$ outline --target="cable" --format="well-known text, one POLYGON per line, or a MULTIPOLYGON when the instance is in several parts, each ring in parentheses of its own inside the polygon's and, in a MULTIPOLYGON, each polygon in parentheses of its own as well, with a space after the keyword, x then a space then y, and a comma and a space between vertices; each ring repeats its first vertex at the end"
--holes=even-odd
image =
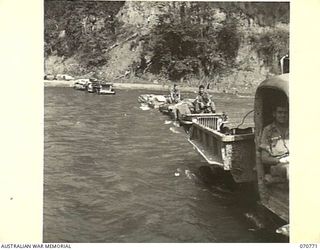
POLYGON ((248 115, 254 111, 255 110, 252 110, 248 112, 243 118, 241 122, 236 128, 238 128, 244 123, 245 119, 248 115))

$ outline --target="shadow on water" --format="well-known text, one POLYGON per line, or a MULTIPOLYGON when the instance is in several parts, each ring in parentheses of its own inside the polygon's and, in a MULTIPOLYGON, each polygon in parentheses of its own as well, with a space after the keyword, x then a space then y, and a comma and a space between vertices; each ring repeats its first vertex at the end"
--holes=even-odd
POLYGON ((219 168, 211 168, 206 165, 201 165, 195 172, 202 185, 206 187, 211 193, 220 194, 224 197, 229 208, 236 214, 243 219, 248 226, 248 230, 250 231, 265 242, 276 242, 285 243, 289 242, 289 238, 283 235, 276 233, 276 230, 287 223, 261 205, 259 202, 259 195, 257 191, 255 183, 236 183, 232 177, 231 174, 219 168))

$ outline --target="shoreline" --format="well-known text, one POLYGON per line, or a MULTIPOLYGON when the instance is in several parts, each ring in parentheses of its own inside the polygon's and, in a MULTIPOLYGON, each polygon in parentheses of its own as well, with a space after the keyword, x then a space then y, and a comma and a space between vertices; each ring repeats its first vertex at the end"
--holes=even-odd
MULTIPOLYGON (((117 89, 143 89, 150 90, 165 91, 169 91, 172 86, 170 85, 161 84, 147 83, 125 83, 113 82, 114 87, 117 89)), ((71 88, 73 87, 76 80, 72 80, 68 81, 64 80, 44 80, 44 87, 66 87, 71 88)), ((237 91, 233 90, 226 91, 226 90, 222 91, 217 89, 208 89, 210 90, 206 90, 210 93, 227 93, 231 94, 244 93, 254 93, 254 90, 237 91)), ((180 91, 189 92, 198 92, 198 87, 191 87, 185 86, 181 85, 183 86, 179 86, 180 91)))
MULTIPOLYGON (((144 89, 151 90, 168 91, 172 87, 168 85, 167 85, 148 83, 143 84, 141 83, 121 83, 113 82, 114 87, 118 89, 144 89)), ((62 80, 44 80, 44 87, 67 87, 69 88, 74 86, 75 80, 66 81, 62 80)), ((196 87, 187 87, 181 86, 178 88, 182 91, 193 92, 198 90, 198 88, 196 87)))

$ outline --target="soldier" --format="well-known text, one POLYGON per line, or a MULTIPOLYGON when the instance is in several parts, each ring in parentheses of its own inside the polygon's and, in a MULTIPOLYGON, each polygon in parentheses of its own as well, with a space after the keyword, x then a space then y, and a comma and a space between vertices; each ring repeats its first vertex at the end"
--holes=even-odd
POLYGON ((261 159, 263 163, 270 167, 270 173, 265 175, 265 181, 267 184, 281 182, 285 182, 286 178, 288 179, 289 155, 289 112, 287 104, 278 104, 275 108, 273 112, 274 121, 263 129, 260 145, 261 153, 261 159))
POLYGON ((177 84, 174 84, 173 87, 170 92, 170 98, 169 102, 172 103, 177 103, 181 100, 180 91, 177 87, 177 84))
POLYGON ((215 105, 213 101, 212 102, 211 97, 206 91, 205 93, 205 89, 203 85, 200 85, 199 88, 198 96, 196 98, 194 104, 196 113, 215 113, 215 105))

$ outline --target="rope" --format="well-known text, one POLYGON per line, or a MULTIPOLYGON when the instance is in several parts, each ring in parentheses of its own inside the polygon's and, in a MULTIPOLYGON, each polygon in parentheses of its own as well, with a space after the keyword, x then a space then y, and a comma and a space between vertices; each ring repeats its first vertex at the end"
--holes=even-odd
POLYGON ((247 116, 255 110, 252 110, 248 112, 243 118, 241 122, 236 128, 239 128, 244 122, 247 116))

